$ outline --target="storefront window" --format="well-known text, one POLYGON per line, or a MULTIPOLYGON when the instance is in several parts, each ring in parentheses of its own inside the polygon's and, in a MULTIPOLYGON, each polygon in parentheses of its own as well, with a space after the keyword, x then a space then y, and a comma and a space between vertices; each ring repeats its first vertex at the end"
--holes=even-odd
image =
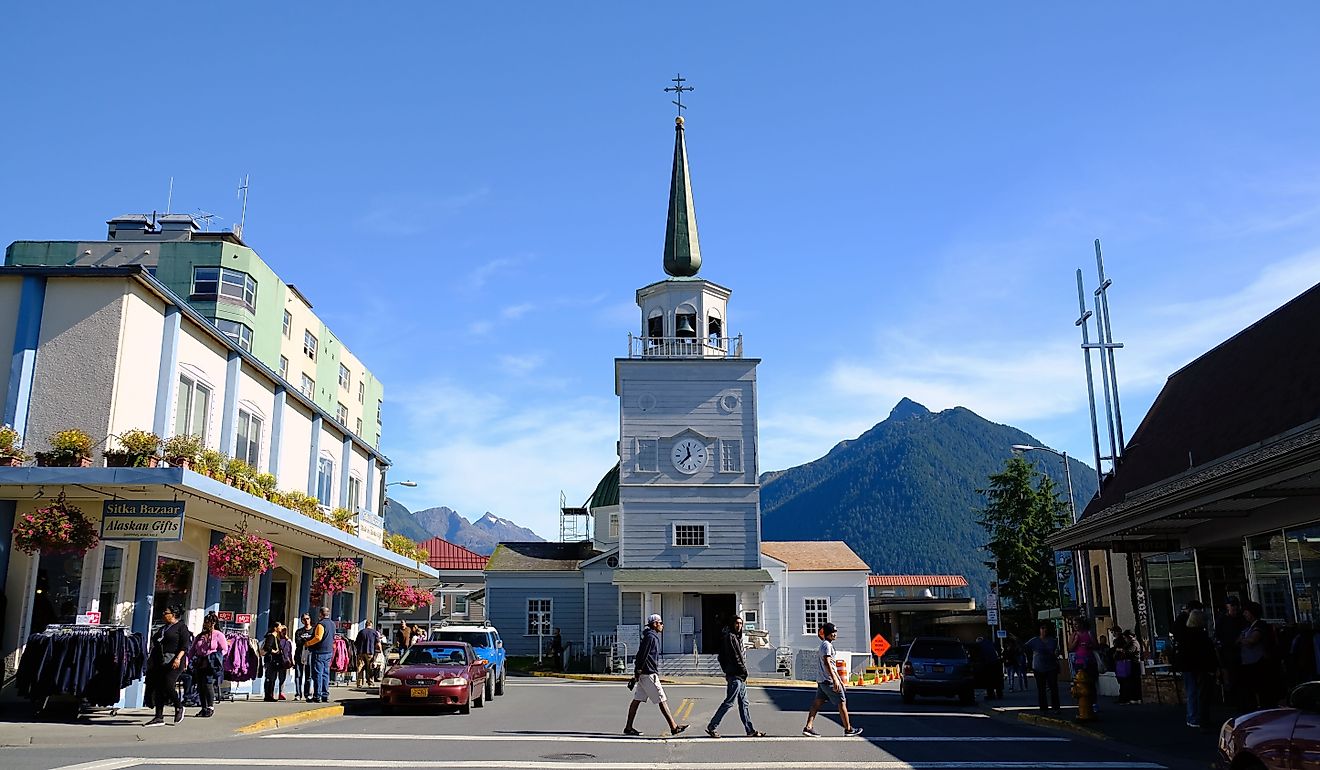
POLYGON ((219 609, 237 614, 248 612, 247 594, 249 581, 245 579, 226 579, 221 581, 219 609))
POLYGON ((356 608, 355 594, 351 592, 339 592, 334 595, 332 611, 331 617, 337 621, 346 621, 351 622, 355 620, 356 608))
POLYGON ((1262 606, 1265 619, 1276 623, 1280 622, 1291 623, 1293 619, 1292 593, 1289 586, 1288 563, 1283 531, 1277 531, 1247 538, 1247 556, 1248 574, 1253 596, 1262 606))
POLYGON ((1320 525, 1315 525, 1306 528, 1286 530, 1285 539, 1297 620, 1301 622, 1315 622, 1320 614, 1320 525))
POLYGON ((120 589, 123 569, 124 549, 120 547, 106 544, 103 551, 101 579, 98 595, 98 610, 101 614, 101 624, 113 624, 117 622, 118 607, 120 600, 120 589))
POLYGON ((1154 636, 1163 637, 1170 633, 1173 621, 1182 606, 1199 596, 1193 552, 1189 550, 1147 557, 1145 567, 1150 617, 1154 636))
POLYGON ((42 553, 39 558, 36 582, 34 593, 31 630, 38 633, 51 624, 62 623, 71 624, 75 622, 79 609, 83 568, 83 555, 42 553))
POLYGON ((163 622, 163 612, 166 607, 178 605, 185 614, 193 607, 192 595, 194 578, 194 565, 192 561, 162 556, 158 557, 153 614, 153 623, 163 622))

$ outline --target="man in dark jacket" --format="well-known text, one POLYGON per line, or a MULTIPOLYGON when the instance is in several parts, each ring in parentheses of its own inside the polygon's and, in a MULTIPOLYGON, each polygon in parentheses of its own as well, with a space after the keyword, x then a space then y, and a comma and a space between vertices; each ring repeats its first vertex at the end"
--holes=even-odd
POLYGON ((755 730, 751 720, 747 699, 746 682, 748 675, 743 645, 743 619, 735 616, 730 626, 724 630, 721 649, 718 660, 726 679, 727 686, 726 697, 714 714, 706 729, 706 733, 713 738, 720 738, 716 729, 736 700, 738 705, 740 718, 748 736, 763 737, 764 733, 755 730))
POLYGON ((633 699, 630 705, 624 730, 625 735, 636 736, 641 734, 634 726, 635 716, 642 702, 649 700, 658 704, 660 712, 668 724, 672 735, 676 735, 687 729, 688 725, 676 723, 667 706, 666 698, 659 676, 661 637, 664 622, 659 614, 651 614, 648 619, 647 625, 644 629, 635 660, 635 671, 628 687, 633 690, 633 699))

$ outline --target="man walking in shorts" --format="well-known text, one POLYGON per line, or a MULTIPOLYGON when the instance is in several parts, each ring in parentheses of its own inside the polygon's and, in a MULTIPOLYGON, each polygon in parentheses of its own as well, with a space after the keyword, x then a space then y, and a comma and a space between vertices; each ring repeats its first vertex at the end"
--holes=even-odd
POLYGON ((818 652, 817 691, 816 697, 810 708, 803 734, 809 737, 821 737, 814 729, 814 720, 820 708, 828 701, 838 709, 845 736, 854 736, 862 734, 862 730, 851 726, 847 710, 845 686, 836 664, 835 653, 832 643, 837 637, 837 627, 832 623, 826 623, 822 628, 823 639, 818 652))
POLYGON ((634 726, 634 721, 641 703, 648 700, 658 704, 660 712, 668 723, 671 735, 677 735, 688 728, 687 724, 676 724, 667 706, 666 698, 659 676, 661 631, 664 623, 659 614, 651 614, 648 619, 647 625, 643 632, 636 658, 634 675, 629 685, 633 692, 633 699, 629 707, 624 734, 632 736, 642 735, 634 726))

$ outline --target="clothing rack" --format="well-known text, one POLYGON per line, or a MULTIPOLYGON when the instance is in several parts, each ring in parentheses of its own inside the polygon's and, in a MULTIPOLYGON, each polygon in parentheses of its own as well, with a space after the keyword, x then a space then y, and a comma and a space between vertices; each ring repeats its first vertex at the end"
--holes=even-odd
MULTIPOLYGON (((38 715, 47 715, 54 708, 59 707, 75 716, 83 713, 104 712, 116 717, 122 705, 106 706, 90 706, 84 705, 81 698, 72 694, 53 694, 45 697, 35 708, 38 715)), ((56 623, 47 625, 41 632, 41 636, 49 637, 78 634, 85 635, 115 631, 132 631, 130 626, 119 624, 99 624, 95 625, 56 623)))
MULTIPOLYGON (((225 701, 233 702, 239 694, 244 695, 245 700, 250 700, 253 694, 253 678, 242 682, 236 682, 225 679, 222 674, 216 693, 216 702, 225 701)), ((241 635, 250 639, 254 638, 249 630, 251 624, 232 621, 220 621, 215 628, 223 633, 232 633, 241 635)))

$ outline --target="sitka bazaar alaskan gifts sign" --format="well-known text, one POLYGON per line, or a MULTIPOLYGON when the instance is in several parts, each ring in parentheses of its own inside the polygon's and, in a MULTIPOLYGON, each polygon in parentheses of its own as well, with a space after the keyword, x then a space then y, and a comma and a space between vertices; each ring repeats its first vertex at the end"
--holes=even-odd
POLYGON ((103 511, 100 537, 104 540, 115 541, 180 541, 183 536, 184 513, 185 503, 181 501, 137 500, 108 500, 103 502, 103 511))

